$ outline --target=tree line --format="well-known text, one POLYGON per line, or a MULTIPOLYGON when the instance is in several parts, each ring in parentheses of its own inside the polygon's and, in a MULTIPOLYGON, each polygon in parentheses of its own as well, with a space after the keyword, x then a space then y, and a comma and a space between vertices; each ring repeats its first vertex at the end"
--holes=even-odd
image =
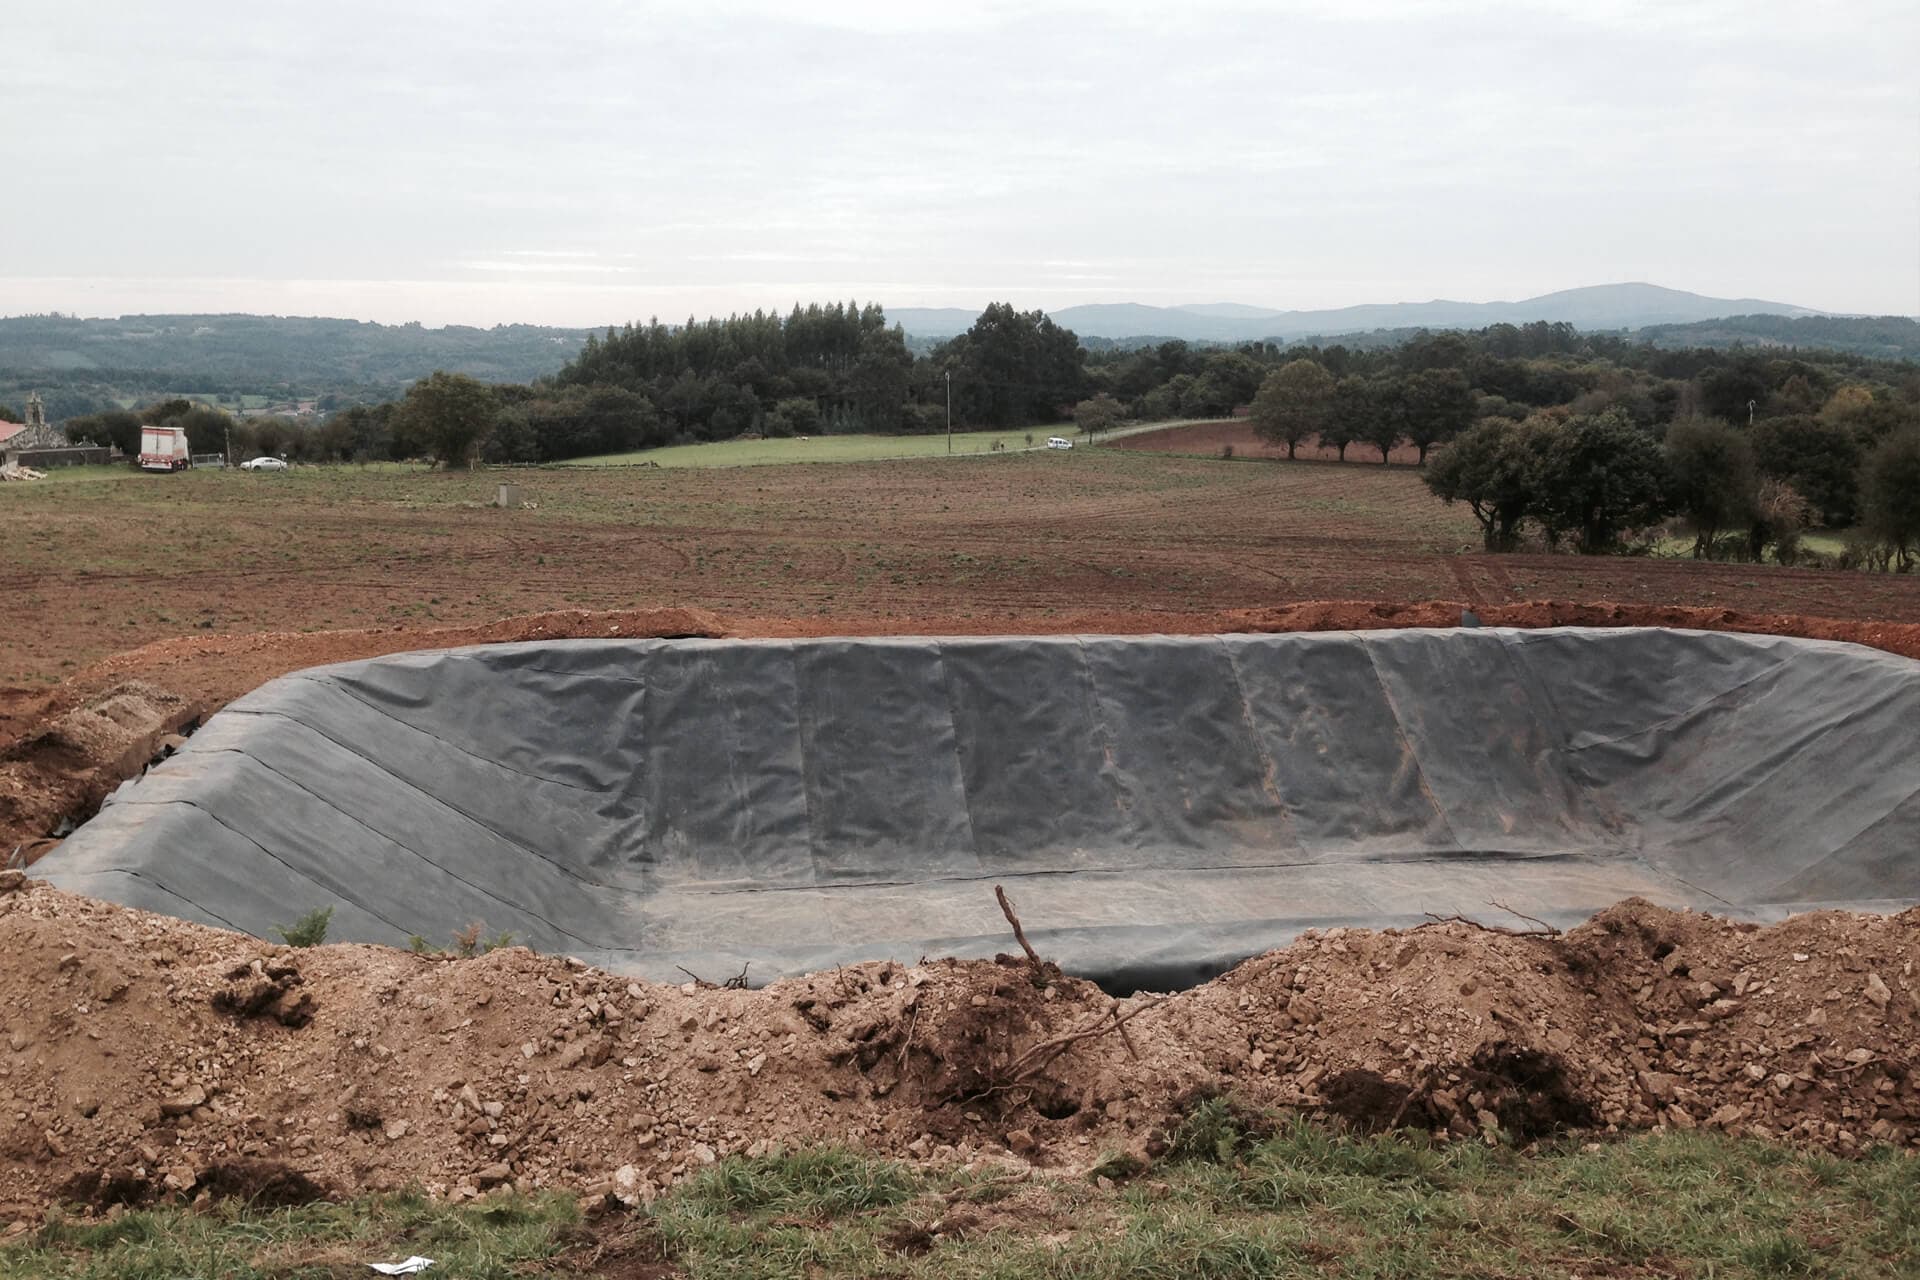
POLYGON ((1442 501, 1467 504, 1479 524, 1488 551, 1513 551, 1531 529, 1548 550, 1565 544, 1587 555, 1648 548, 1675 518, 1692 534, 1695 558, 1818 563, 1803 547, 1804 531, 1817 524, 1846 531, 1837 566, 1910 571, 1920 556, 1920 427, 1911 424, 1881 433, 1861 429, 1862 397, 1841 392, 1816 415, 1780 416, 1757 421, 1751 427, 1704 415, 1677 419, 1658 433, 1644 429, 1616 410, 1584 414, 1549 409, 1519 421, 1487 417, 1461 433, 1425 472, 1425 483, 1442 501))
POLYGON ((1676 519, 1691 536, 1697 557, 1909 569, 1920 561, 1920 367, 1846 352, 1665 350, 1607 335, 1581 335, 1568 326, 1538 324, 1465 333, 1418 334, 1397 348, 1358 351, 1342 346, 1197 351, 1180 342, 1101 356, 1091 372, 1113 389, 1082 404, 1081 412, 1105 423, 1113 413, 1216 416, 1224 404, 1244 402, 1255 433, 1291 456, 1306 441, 1336 449, 1343 462, 1354 445, 1375 450, 1382 465, 1402 445, 1414 449, 1433 493, 1472 509, 1489 550, 1512 550, 1526 541, 1593 554, 1649 548, 1676 519), (1844 550, 1827 558, 1807 551, 1804 532, 1820 526, 1845 533, 1844 550))
POLYGON ((230 432, 240 453, 271 452, 312 461, 429 458, 443 464, 548 462, 749 435, 782 437, 845 432, 910 433, 965 427, 1013 428, 1059 422, 1092 387, 1079 339, 1037 311, 1021 313, 1005 303, 988 307, 973 328, 925 355, 910 353, 901 328, 887 324, 881 307, 856 303, 800 306, 785 316, 762 312, 670 327, 655 321, 589 336, 578 356, 554 376, 529 383, 490 384, 444 369, 418 381, 396 400, 341 409, 316 426, 284 420, 234 419, 212 407, 169 398, 135 411, 112 410, 68 419, 69 436, 135 450, 141 423, 184 426, 194 452, 220 452, 230 432))
POLYGON ((1859 528, 1862 559, 1906 566, 1914 554, 1900 533, 1902 440, 1920 428, 1920 366, 1848 351, 1670 348, 1547 322, 1406 335, 1393 344, 1355 343, 1086 345, 1042 313, 996 302, 963 334, 916 352, 876 304, 819 304, 670 326, 653 321, 592 335, 558 374, 530 382, 492 384, 445 370, 416 382, 398 399, 344 408, 318 423, 230 416, 179 398, 68 419, 69 436, 136 451, 141 423, 183 425, 195 452, 277 453, 308 461, 428 457, 442 463, 543 462, 745 435, 794 435, 1030 427, 1074 419, 1094 433, 1125 423, 1246 415, 1259 434, 1291 455, 1308 442, 1387 463, 1404 445, 1423 463, 1437 494, 1472 507, 1491 548, 1528 540, 1591 551, 1623 549, 1660 521, 1683 517, 1702 556, 1802 555, 1793 527, 1859 528))

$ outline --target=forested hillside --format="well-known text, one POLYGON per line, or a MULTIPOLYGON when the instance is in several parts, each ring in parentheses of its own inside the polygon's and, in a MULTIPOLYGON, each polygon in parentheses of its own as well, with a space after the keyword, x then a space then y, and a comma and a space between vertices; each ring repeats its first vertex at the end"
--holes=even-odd
POLYGON ((1649 345, 1670 349, 1693 347, 1730 348, 1736 346, 1829 350, 1889 359, 1920 360, 1920 321, 1904 316, 1871 317, 1744 315, 1691 323, 1652 326, 1638 331, 1634 336, 1649 345))
POLYGON ((524 382, 553 373, 576 354, 589 331, 524 325, 428 329, 418 324, 387 325, 340 319, 238 315, 146 316, 98 319, 47 315, 0 318, 0 401, 13 402, 38 389, 56 421, 172 393, 236 401, 241 397, 378 401, 398 394, 406 385, 436 369, 449 369, 491 382, 524 382))

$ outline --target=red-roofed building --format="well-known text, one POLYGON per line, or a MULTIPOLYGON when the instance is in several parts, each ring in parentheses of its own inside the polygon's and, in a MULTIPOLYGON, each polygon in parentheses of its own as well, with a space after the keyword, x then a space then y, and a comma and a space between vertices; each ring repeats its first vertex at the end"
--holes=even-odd
POLYGON ((26 424, 0 424, 0 464, 11 463, 39 468, 107 462, 110 455, 108 449, 73 446, 63 433, 46 422, 42 403, 37 393, 32 393, 26 403, 26 424))

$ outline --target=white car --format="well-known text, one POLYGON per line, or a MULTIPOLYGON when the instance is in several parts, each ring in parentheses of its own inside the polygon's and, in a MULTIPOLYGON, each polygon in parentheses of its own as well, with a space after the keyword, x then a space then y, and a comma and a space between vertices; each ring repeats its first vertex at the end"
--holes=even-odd
POLYGON ((1073 442, 1061 437, 1049 437, 1046 443, 1047 449, 1070 450, 1074 447, 1073 442))
POLYGON ((287 470, 289 465, 284 459, 270 456, 264 456, 245 461, 241 465, 241 470, 260 472, 270 471, 277 472, 287 470))

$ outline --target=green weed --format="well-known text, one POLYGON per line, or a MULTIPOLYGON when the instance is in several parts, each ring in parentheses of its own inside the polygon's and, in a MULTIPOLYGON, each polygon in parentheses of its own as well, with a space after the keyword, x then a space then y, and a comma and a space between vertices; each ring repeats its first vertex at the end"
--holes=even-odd
POLYGON ((287 945, 294 947, 312 947, 324 943, 334 908, 330 906, 311 911, 302 916, 291 925, 275 926, 274 930, 287 945))

